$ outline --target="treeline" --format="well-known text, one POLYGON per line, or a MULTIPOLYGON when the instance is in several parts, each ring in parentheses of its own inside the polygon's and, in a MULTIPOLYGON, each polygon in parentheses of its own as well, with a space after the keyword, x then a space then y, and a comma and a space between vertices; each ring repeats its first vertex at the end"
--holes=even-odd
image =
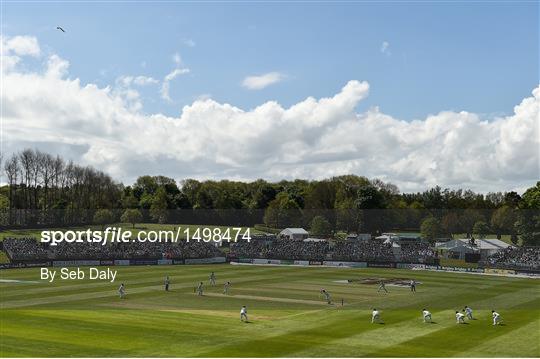
POLYGON ((153 221, 163 223, 189 223, 251 225, 263 223, 268 227, 281 228, 292 226, 314 227, 312 231, 331 234, 339 231, 375 234, 394 229, 415 230, 422 229, 422 234, 430 239, 462 233, 483 235, 485 233, 510 234, 517 242, 518 236, 530 243, 537 243, 540 235, 540 181, 521 196, 515 192, 501 192, 482 194, 467 190, 453 190, 436 187, 417 193, 400 193, 396 185, 353 175, 338 176, 318 181, 299 180, 274 182, 259 180, 253 182, 184 180, 178 183, 174 179, 162 176, 140 176, 134 184, 125 186, 105 174, 90 167, 83 167, 39 151, 27 149, 4 160, 3 164, 7 185, 0 189, 0 208, 4 208, 2 222, 10 226, 68 225, 122 220, 128 222, 153 221))
POLYGON ((93 215, 89 210, 103 208, 116 208, 120 202, 122 185, 114 181, 109 175, 89 167, 84 167, 65 160, 58 156, 54 156, 35 150, 27 149, 6 159, 4 165, 4 171, 7 184, 0 193, 0 208, 4 209, 4 221, 9 225, 59 224, 64 223, 68 224, 87 223, 93 215))

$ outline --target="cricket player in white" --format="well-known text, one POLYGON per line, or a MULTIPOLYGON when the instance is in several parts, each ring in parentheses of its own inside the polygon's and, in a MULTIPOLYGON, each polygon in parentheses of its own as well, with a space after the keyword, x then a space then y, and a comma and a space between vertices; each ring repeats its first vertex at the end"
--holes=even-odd
POLYGON ((457 311, 455 313, 456 319, 456 323, 459 324, 463 324, 466 322, 464 321, 465 315, 457 311))
POLYGON ((500 314, 493 310, 492 311, 493 325, 497 325, 500 324, 501 319, 500 314))
POLYGON ((373 308, 372 314, 372 318, 371 323, 373 323, 377 322, 377 323, 381 322, 381 318, 380 311, 379 311, 375 308, 373 308))
POLYGON ((165 291, 169 291, 170 281, 169 276, 166 276, 164 283, 165 289, 165 291))
POLYGON ((121 283, 120 288, 119 286, 118 291, 120 298, 120 299, 124 299, 125 297, 125 288, 124 283, 121 283))
POLYGON ((241 309, 240 313, 240 317, 241 321, 249 322, 248 321, 247 310, 246 306, 243 306, 241 309))
POLYGON ((381 292, 379 291, 384 290, 387 294, 388 292, 385 286, 385 282, 384 281, 380 281, 378 291, 376 292, 381 292))
POLYGON ((473 320, 473 311, 470 307, 466 306, 465 305, 464 311, 466 315, 469 320, 473 320))
POLYGON ((229 288, 231 284, 230 281, 227 281, 224 285, 223 295, 224 294, 229 294, 229 288))
POLYGON ((424 323, 431 323, 432 319, 432 315, 431 314, 428 310, 424 308, 422 313, 423 315, 423 319, 424 323))
POLYGON ((214 272, 211 272, 209 279, 210 280, 210 284, 213 286, 217 285, 216 284, 216 277, 214 272))
POLYGON ((321 294, 323 294, 328 304, 329 304, 333 303, 331 301, 331 297, 329 292, 324 289, 322 289, 321 292, 321 294))
POLYGON ((198 296, 202 296, 203 294, 203 282, 200 282, 197 287, 197 294, 198 296))

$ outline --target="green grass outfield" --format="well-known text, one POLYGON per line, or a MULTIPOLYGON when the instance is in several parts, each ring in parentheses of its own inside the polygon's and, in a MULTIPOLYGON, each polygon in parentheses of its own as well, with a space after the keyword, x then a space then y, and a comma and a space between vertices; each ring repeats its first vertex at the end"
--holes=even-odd
POLYGON ((4 357, 22 356, 101 357, 334 357, 389 356, 412 357, 540 357, 540 281, 535 279, 390 269, 364 269, 312 267, 238 266, 222 265, 110 267, 119 271, 115 284, 105 281, 56 281, 51 284, 39 281, 39 268, 6 270, 1 271, 0 355, 4 357), (388 286, 389 294, 377 293, 377 284, 341 283, 335 281, 368 278, 413 278, 420 282, 416 294, 406 288, 388 286), (477 319, 462 325, 455 324, 454 312, 465 305, 471 306, 477 319), (206 286, 205 296, 197 297, 194 293, 195 283, 203 279, 206 284, 210 271, 216 271, 218 283, 216 287, 206 286), (370 324, 370 316, 372 307, 380 308, 385 324, 370 324), (319 296, 319 290, 325 287, 339 305, 326 305, 319 296), (490 324, 492 307, 501 313, 504 325, 494 327, 490 324), (420 312, 425 306, 433 313, 434 324, 423 324, 420 312), (241 323, 239 319, 241 305, 247 305, 251 323, 241 323), (126 282, 127 298, 121 301, 116 294, 119 282, 126 282), (162 283, 165 275, 171 276, 172 292, 164 292, 162 283), (231 295, 224 297, 222 284, 226 279, 232 282, 231 295), (340 306, 342 297, 346 306, 340 306))

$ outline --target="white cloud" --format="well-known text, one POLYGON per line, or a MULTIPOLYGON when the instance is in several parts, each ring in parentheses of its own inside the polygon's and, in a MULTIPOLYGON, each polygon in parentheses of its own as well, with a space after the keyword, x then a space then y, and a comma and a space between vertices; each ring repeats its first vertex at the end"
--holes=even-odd
POLYGON ((0 47, 1 51, 0 55, 2 59, 2 65, 1 70, 6 71, 15 67, 20 60, 21 56, 27 56, 38 57, 41 52, 38 40, 32 36, 17 36, 11 37, 0 35, 0 47))
MULTIPOLYGON (((374 108, 360 114, 354 109, 368 95, 369 86, 366 82, 350 81, 332 97, 317 99, 310 97, 287 108, 275 102, 266 102, 251 110, 244 110, 232 105, 204 98, 184 107, 177 118, 157 113, 146 115, 128 100, 138 98, 136 93, 120 93, 108 87, 102 88, 66 76, 67 62, 57 57, 49 60, 50 65, 38 73, 13 69, 4 74, 2 94, 5 150, 11 152, 27 147, 37 147, 104 170, 119 179, 130 182, 141 174, 161 174, 180 179, 188 177, 249 179, 320 178, 350 173, 380 178, 395 183, 404 191, 421 190, 437 184, 450 187, 465 187, 480 191, 523 189, 536 181, 540 172, 539 125, 540 86, 516 106, 512 115, 485 120, 470 112, 441 112, 421 120, 408 122, 394 118, 374 108)), ((183 71, 171 75, 165 76, 171 80, 183 71)))
POLYGON ((175 69, 165 76, 164 81, 171 81, 177 77, 184 74, 189 73, 189 69, 183 68, 179 69, 175 69))
POLYGON ((159 83, 159 81, 151 77, 140 75, 138 76, 121 76, 116 79, 115 86, 112 92, 114 95, 120 98, 124 101, 124 105, 132 111, 136 112, 141 110, 143 106, 141 99, 140 93, 132 87, 137 86, 141 87, 159 83))
POLYGON ((61 58, 57 55, 53 54, 48 58, 46 76, 56 78, 62 78, 67 74, 69 66, 69 62, 61 58))
POLYGON ((158 84, 159 80, 146 76, 140 75, 138 76, 122 76, 117 79, 116 82, 121 84, 122 85, 127 87, 132 85, 143 86, 154 84, 158 84))
POLYGON ((242 86, 248 89, 253 90, 259 90, 267 87, 278 82, 282 81, 285 77, 284 75, 278 72, 271 72, 265 74, 253 76, 249 76, 244 79, 242 83, 242 86))
POLYGON ((174 69, 164 77, 160 91, 162 98, 167 101, 172 101, 169 93, 170 87, 170 82, 179 76, 186 74, 190 72, 190 68, 180 68, 182 65, 182 61, 181 57, 177 52, 173 56, 173 61, 176 65, 176 68, 174 69))
POLYGON ((380 52, 388 56, 392 55, 391 54, 390 47, 390 43, 386 41, 383 41, 380 47, 380 52))
POLYGON ((36 38, 32 36, 17 36, 13 37, 2 37, 3 47, 3 51, 7 52, 11 52, 17 55, 23 56, 27 55, 32 56, 38 56, 40 53, 40 49, 39 44, 36 38))
POLYGON ((186 74, 190 72, 190 70, 186 68, 179 68, 175 69, 165 76, 164 81, 163 79, 161 90, 161 94, 162 98, 168 101, 172 101, 171 100, 169 93, 170 85, 169 83, 177 77, 181 75, 186 74))

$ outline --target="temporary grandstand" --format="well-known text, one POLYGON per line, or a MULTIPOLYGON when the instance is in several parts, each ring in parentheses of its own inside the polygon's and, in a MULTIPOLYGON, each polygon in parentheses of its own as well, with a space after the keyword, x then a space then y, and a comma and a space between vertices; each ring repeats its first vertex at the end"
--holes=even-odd
POLYGON ((436 250, 444 257, 451 258, 464 259, 466 254, 471 253, 480 254, 480 258, 486 258, 511 246, 509 244, 498 239, 455 239, 447 242, 438 242, 435 246, 436 250))

